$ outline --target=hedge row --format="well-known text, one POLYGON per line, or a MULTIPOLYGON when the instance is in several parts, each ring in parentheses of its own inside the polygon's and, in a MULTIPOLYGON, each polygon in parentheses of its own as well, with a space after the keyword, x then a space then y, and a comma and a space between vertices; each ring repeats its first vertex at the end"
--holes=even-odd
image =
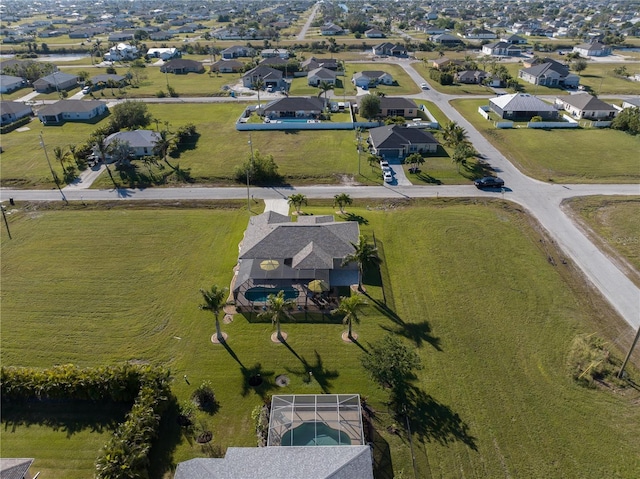
POLYGON ((30 116, 26 116, 17 120, 16 121, 4 126, 0 127, 0 134, 3 134, 8 133, 24 125, 29 123, 31 121, 31 117, 30 116))
POLYGON ((113 435, 101 451, 96 462, 96 479, 145 479, 149 477, 149 462, 148 455, 151 449, 152 442, 157 436, 161 416, 169 402, 171 395, 169 386, 170 378, 169 372, 160 368, 126 364, 117 366, 94 368, 78 368, 72 365, 57 366, 46 370, 23 368, 0 368, 0 392, 4 401, 23 401, 37 399, 57 399, 107 401, 135 401, 124 422, 119 425, 113 435))

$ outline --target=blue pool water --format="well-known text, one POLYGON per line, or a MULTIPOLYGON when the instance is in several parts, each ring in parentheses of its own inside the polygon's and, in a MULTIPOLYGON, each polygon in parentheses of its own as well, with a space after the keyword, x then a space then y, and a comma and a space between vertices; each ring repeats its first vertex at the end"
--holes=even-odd
POLYGON ((254 287, 247 290, 244 294, 245 298, 250 301, 257 302, 263 302, 267 301, 268 295, 271 294, 277 294, 281 290, 283 290, 285 299, 294 299, 299 296, 299 292, 297 289, 289 287, 281 288, 274 288, 254 287))

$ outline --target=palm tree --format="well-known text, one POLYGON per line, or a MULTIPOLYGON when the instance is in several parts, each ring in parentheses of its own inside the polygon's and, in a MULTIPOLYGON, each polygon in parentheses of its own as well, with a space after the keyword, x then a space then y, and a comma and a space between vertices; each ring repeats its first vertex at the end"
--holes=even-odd
POLYGON ((69 158, 69 152, 64 150, 62 147, 54 147, 53 151, 55 159, 60 163, 63 171, 63 175, 66 170, 66 168, 65 164, 69 158))
POLYGON ((419 165, 424 164, 425 160, 420 153, 413 153, 405 158, 404 161, 405 164, 411 164, 410 171, 412 172, 416 172, 418 168, 419 165))
POLYGON ((261 76, 257 76, 259 77, 254 78, 252 84, 252 88, 256 90, 257 90, 258 100, 258 105, 260 105, 260 92, 262 88, 264 88, 265 83, 263 78, 261 76))
POLYGON ((338 308, 331 311, 331 314, 335 315, 340 314, 344 315, 343 320, 343 324, 348 324, 348 330, 347 337, 351 340, 355 339, 352 333, 352 322, 359 324, 358 310, 367 303, 359 293, 348 297, 341 297, 338 308))
POLYGON ((456 146, 467 141, 467 133, 465 129, 457 124, 456 122, 451 121, 446 123, 443 127, 442 135, 444 142, 446 146, 456 146))
POLYGON ((334 84, 330 83, 326 81, 322 81, 318 84, 318 88, 321 90, 321 94, 324 93, 325 99, 325 107, 327 103, 327 92, 334 89, 334 84))
POLYGON ((265 318, 270 320, 276 327, 276 338, 281 342, 286 339, 286 333, 283 337, 280 324, 282 319, 289 317, 289 311, 293 309, 294 305, 294 301, 284 297, 284 291, 280 290, 276 295, 269 293, 266 304, 266 311, 258 315, 261 319, 265 318))
POLYGON ((467 160, 476 156, 477 152, 470 143, 466 142, 462 142, 457 144, 454 151, 452 155, 452 161, 456 164, 458 173, 459 173, 461 164, 466 164, 467 160))
POLYGON ((118 188, 118 185, 115 180, 112 173, 110 168, 109 168, 106 156, 109 154, 109 147, 105 143, 105 137, 101 135, 96 138, 96 143, 94 149, 97 152, 106 168, 110 178, 116 188, 118 188))
POLYGON ((305 195, 303 194, 293 194, 288 197, 288 203, 290 206, 294 206, 297 214, 300 214, 300 209, 303 204, 306 206, 307 204, 307 199, 305 195))
POLYGON ((175 138, 169 136, 169 131, 165 129, 164 131, 159 132, 156 140, 154 146, 153 150, 154 154, 162 158, 165 163, 172 169, 176 169, 167 161, 167 156, 170 150, 174 147, 175 143, 175 138))
POLYGON ((210 311, 214 314, 216 331, 216 340, 221 343, 225 341, 226 337, 221 331, 219 320, 219 314, 224 304, 227 291, 227 288, 221 288, 214 284, 209 290, 199 289, 205 302, 199 306, 201 310, 206 310, 210 311))
POLYGON ((353 262, 357 263, 359 271, 358 286, 358 290, 362 292, 362 280, 366 269, 373 266, 379 266, 382 261, 378 255, 377 247, 374 245, 367 242, 366 238, 362 235, 360 235, 357 243, 351 243, 354 249, 354 252, 346 256, 343 260, 342 265, 344 266, 353 262))
POLYGON ((343 194, 336 194, 334 197, 334 206, 337 204, 340 210, 340 214, 344 214, 344 206, 347 205, 351 205, 353 202, 352 198, 347 194, 345 193, 341 193, 343 194))

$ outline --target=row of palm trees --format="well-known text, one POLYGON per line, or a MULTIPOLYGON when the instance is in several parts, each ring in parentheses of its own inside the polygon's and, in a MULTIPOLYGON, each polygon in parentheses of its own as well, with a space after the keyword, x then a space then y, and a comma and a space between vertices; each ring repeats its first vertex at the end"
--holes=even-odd
MULTIPOLYGON (((269 294, 266 303, 266 310, 257 316, 261 319, 269 319, 276 329, 276 339, 282 343, 285 339, 281 330, 281 321, 291 317, 290 311, 295 308, 295 301, 285 298, 283 289, 276 294, 269 294)), ((209 290, 199 289, 205 302, 199 306, 201 310, 211 311, 214 315, 216 332, 215 336, 216 342, 222 343, 226 340, 226 336, 221 330, 219 317, 225 303, 227 289, 214 285, 209 290)), ((354 340, 352 328, 353 323, 359 324, 358 310, 367 303, 362 294, 357 294, 340 298, 339 306, 330 313, 334 315, 343 315, 343 323, 348 326, 347 338, 354 340)))
MULTIPOLYGON (((360 235, 357 243, 351 243, 355 250, 343 259, 343 266, 352 263, 357 263, 359 271, 358 293, 350 296, 341 297, 337 308, 330 312, 335 315, 343 315, 343 323, 348 326, 347 336, 349 340, 354 340, 352 329, 352 323, 359 324, 358 310, 367 303, 362 294, 362 278, 365 270, 374 267, 378 267, 382 261, 374 244, 368 242, 364 236, 360 235)), ((258 316, 262 319, 269 319, 276 328, 276 337, 280 342, 284 341, 280 326, 281 320, 288 318, 295 305, 295 301, 285 298, 283 290, 275 294, 270 294, 267 299, 264 312, 258 316)), ((211 311, 214 315, 216 331, 215 337, 216 341, 221 343, 225 341, 225 336, 221 330, 219 319, 220 313, 226 303, 227 289, 214 285, 209 290, 199 289, 204 301, 200 306, 201 310, 211 311)))
MULTIPOLYGON (((301 214, 301 207, 307 205, 307 197, 303 194, 294 194, 287 197, 288 204, 296 209, 296 214, 301 214)), ((334 206, 338 206, 341 214, 344 214, 344 207, 352 204, 353 202, 352 198, 346 193, 343 193, 334 195, 334 206)))
POLYGON ((454 150, 451 157, 453 162, 456 164, 458 173, 460 169, 460 165, 466 164, 467 160, 478 156, 478 152, 477 152, 468 138, 468 134, 464 128, 453 121, 449 121, 442 126, 442 138, 445 146, 452 147, 454 150))

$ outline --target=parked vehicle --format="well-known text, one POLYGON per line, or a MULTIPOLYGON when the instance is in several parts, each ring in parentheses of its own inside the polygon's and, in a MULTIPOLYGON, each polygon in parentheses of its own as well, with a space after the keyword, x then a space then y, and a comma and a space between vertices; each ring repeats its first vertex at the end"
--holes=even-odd
POLYGON ((82 89, 82 93, 85 94, 89 94, 91 92, 91 88, 90 86, 86 86, 82 89))
POLYGON ((428 90, 429 88, 428 84, 425 82, 424 82, 420 84, 421 89, 424 90, 428 90))
POLYGON ((392 183, 393 179, 393 176, 391 170, 389 169, 390 170, 385 170, 383 174, 383 178, 386 183, 392 183))
POLYGON ((490 177, 485 177, 478 179, 474 181, 474 185, 479 189, 488 188, 500 188, 504 187, 504 180, 498 177, 494 177, 488 176, 490 177))
POLYGON ((388 162, 385 160, 381 160, 379 164, 380 164, 380 168, 384 171, 390 171, 390 167, 388 162))

